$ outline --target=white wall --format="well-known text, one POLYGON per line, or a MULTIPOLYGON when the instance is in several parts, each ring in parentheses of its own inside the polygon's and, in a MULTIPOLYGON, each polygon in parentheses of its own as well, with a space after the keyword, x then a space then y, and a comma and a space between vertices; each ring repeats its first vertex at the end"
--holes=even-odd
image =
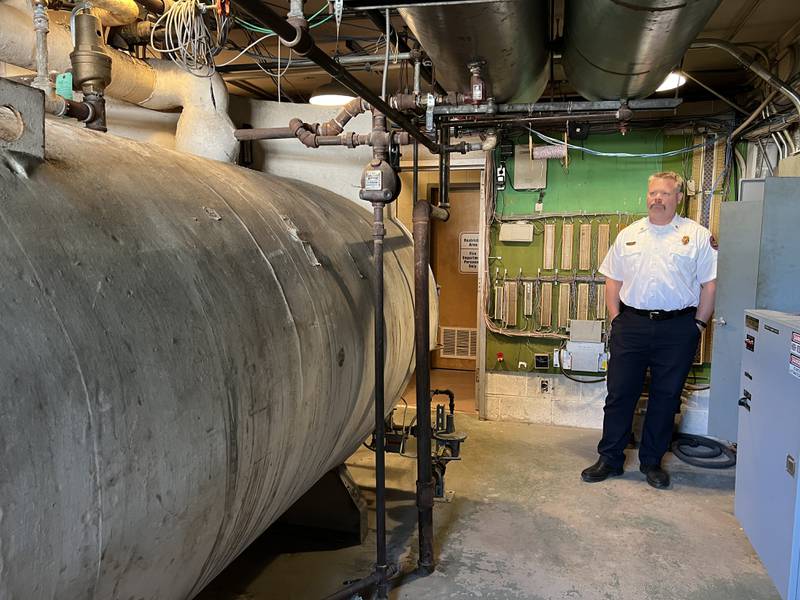
MULTIPOLYGON (((362 170, 372 157, 371 148, 366 146, 353 149, 338 147, 307 148, 296 139, 284 140, 260 141, 254 143, 254 168, 265 172, 301 180, 320 186, 360 203, 358 197, 362 170)), ((328 108, 309 105, 252 100, 236 96, 231 96, 230 113, 235 125, 239 127, 246 123, 255 128, 278 127, 288 127, 290 119, 297 117, 308 123, 324 122, 337 115, 339 107, 328 108)), ((351 120, 344 130, 360 133, 369 133, 371 129, 371 115, 367 112, 351 120)), ((369 203, 363 203, 365 207, 369 207, 369 203)))

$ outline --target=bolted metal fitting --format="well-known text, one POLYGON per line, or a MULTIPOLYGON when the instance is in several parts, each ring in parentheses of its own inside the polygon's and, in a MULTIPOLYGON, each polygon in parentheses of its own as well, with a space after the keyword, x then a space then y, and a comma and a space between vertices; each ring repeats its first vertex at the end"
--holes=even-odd
POLYGON ((389 203, 395 200, 399 195, 401 187, 401 183, 397 174, 390 164, 383 159, 373 158, 363 171, 361 181, 361 189, 359 193, 360 199, 367 201, 374 202, 389 203))
POLYGON ((70 55, 73 73, 73 88, 86 94, 93 94, 102 95, 105 89, 111 80, 111 59, 105 52, 99 19, 90 13, 80 13, 75 16, 74 25, 75 49, 70 55))

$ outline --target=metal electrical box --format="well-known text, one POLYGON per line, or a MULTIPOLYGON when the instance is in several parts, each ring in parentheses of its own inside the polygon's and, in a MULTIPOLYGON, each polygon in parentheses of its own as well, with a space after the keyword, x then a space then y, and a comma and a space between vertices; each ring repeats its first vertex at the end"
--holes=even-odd
POLYGON ((745 314, 745 326, 739 345, 742 356, 739 399, 738 446, 735 491, 735 514, 784 600, 798 600, 798 568, 800 564, 800 512, 797 464, 800 452, 800 317, 770 310, 748 310, 745 314))
POLYGON ((708 435, 732 441, 737 440, 737 431, 739 390, 737 385, 740 367, 739 343, 742 338, 744 310, 754 307, 800 313, 800 178, 770 177, 765 180, 763 188, 754 184, 740 188, 740 201, 722 203, 720 217, 717 298, 714 316, 712 364, 708 422, 708 435))

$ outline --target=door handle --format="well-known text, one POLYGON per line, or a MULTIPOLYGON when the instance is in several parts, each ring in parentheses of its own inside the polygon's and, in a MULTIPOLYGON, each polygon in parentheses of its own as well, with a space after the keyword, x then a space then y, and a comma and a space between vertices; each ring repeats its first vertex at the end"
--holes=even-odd
POLYGON ((741 407, 745 408, 749 412, 751 409, 748 399, 744 397, 743 397, 738 400, 738 405, 741 407))
POLYGON ((724 317, 716 317, 712 319, 712 322, 721 327, 726 325, 727 323, 724 317))

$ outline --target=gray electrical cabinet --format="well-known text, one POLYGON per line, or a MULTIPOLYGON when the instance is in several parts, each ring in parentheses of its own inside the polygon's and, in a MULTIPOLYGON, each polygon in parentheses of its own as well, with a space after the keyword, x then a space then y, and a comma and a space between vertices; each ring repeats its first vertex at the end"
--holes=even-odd
POLYGON ((708 434, 725 440, 737 441, 740 357, 739 349, 744 327, 743 319, 744 309, 767 308, 788 312, 800 312, 800 178, 769 177, 764 181, 763 192, 760 186, 743 187, 739 202, 723 202, 720 213, 717 299, 714 317, 713 344, 708 423, 708 434))
POLYGON ((735 490, 735 514, 784 600, 798 600, 798 567, 800 563, 800 506, 798 462, 800 451, 800 317, 770 310, 748 310, 745 314, 745 327, 740 341, 741 363, 737 460, 735 490))

